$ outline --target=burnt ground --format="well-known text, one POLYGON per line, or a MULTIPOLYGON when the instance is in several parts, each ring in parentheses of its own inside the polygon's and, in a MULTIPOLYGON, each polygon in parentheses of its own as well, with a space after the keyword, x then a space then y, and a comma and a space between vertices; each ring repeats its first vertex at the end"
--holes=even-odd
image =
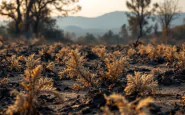
MULTIPOLYGON (((42 107, 38 108, 38 110, 40 115, 58 115, 77 114, 82 115, 80 114, 85 114, 89 115, 94 114, 103 114, 103 112, 100 108, 105 105, 106 102, 102 94, 120 93, 125 95, 124 90, 126 83, 125 79, 127 74, 132 74, 136 71, 148 74, 151 73, 154 68, 160 68, 160 73, 156 77, 159 83, 159 87, 157 89, 156 94, 151 96, 156 100, 153 106, 151 106, 151 110, 154 115, 156 114, 161 115, 185 114, 185 110, 182 98, 183 95, 185 95, 185 80, 183 72, 178 74, 178 75, 174 72, 174 68, 171 63, 169 66, 166 61, 160 63, 153 61, 142 61, 141 62, 142 58, 131 58, 129 61, 129 66, 127 67, 125 72, 121 75, 119 79, 120 83, 113 86, 113 88, 109 89, 102 87, 98 89, 89 88, 85 88, 78 91, 73 90, 73 84, 78 82, 74 79, 67 78, 59 79, 58 72, 65 66, 59 64, 54 60, 55 56, 50 55, 47 59, 55 63, 57 69, 55 74, 49 72, 42 76, 53 78, 54 82, 54 85, 57 89, 63 96, 65 101, 63 103, 57 104, 55 98, 49 95, 45 96, 40 96, 39 98, 42 103, 42 107)), ((14 71, 9 71, 6 69, 7 65, 6 65, 1 65, 1 69, 0 80, 4 78, 8 78, 8 84, 3 84, 0 88, 0 114, 3 115, 9 105, 13 104, 15 97, 10 95, 10 91, 14 89, 20 91, 24 91, 20 83, 24 74, 24 65, 23 68, 20 72, 14 71)), ((1 48, 1 61, 7 57, 11 57, 13 54, 26 56, 35 53, 39 58, 38 49, 42 49, 43 46, 39 45, 32 46, 28 47, 23 45, 17 45, 17 50, 13 47, 9 47, 5 46, 1 48), (6 53, 2 51, 4 48, 8 48, 6 53)), ((79 47, 83 53, 86 57, 85 58, 89 60, 87 63, 90 64, 95 61, 98 63, 101 59, 97 55, 93 53, 89 54, 88 53, 87 47, 92 48, 92 46, 80 47, 78 46, 74 47, 70 46, 73 48, 79 47)), ((107 47, 107 52, 117 51, 116 45, 111 47, 107 47)), ((126 56, 127 46, 125 46, 118 50, 123 53, 121 54, 126 56)), ((65 45, 59 45, 56 49, 54 55, 65 45)), ((45 58, 41 63, 48 63, 45 58)), ((8 46, 12 46, 9 43, 8 46)), ((43 47, 48 47, 47 45, 43 47)))

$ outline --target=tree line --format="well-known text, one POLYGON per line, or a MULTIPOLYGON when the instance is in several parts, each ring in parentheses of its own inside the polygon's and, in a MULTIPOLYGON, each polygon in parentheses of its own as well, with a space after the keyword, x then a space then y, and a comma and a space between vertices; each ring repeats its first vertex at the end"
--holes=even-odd
MULTIPOLYGON (((137 39, 135 44, 137 47, 139 39, 148 33, 150 33, 152 28, 153 27, 149 26, 149 19, 157 20, 161 26, 163 35, 164 38, 167 39, 172 22, 174 19, 178 18, 180 12, 180 8, 178 6, 178 0, 164 0, 163 2, 157 3, 153 3, 153 5, 151 0, 128 0, 126 3, 127 8, 132 12, 128 14, 127 13, 129 25, 129 30, 131 31, 132 35, 136 35, 137 39)), ((158 28, 156 23, 156 25, 154 27, 154 32, 158 28)))
MULTIPOLYGON (((56 20, 50 17, 54 14, 63 17, 67 16, 72 13, 75 13, 81 10, 81 8, 78 4, 79 0, 12 0, 8 1, 6 0, 2 0, 0 7, 0 15, 5 16, 12 20, 8 25, 8 30, 16 35, 25 34, 28 38, 32 33, 37 36, 41 33, 48 37, 53 37, 62 36, 62 38, 68 37, 66 38, 69 39, 69 35, 65 36, 62 30, 57 29, 56 20)), ((180 9, 178 6, 178 0, 165 0, 159 3, 152 3, 152 0, 126 0, 126 6, 130 12, 126 14, 128 18, 128 25, 124 24, 121 28, 119 35, 115 35, 112 31, 107 32, 102 36, 97 38, 101 38, 101 41, 115 41, 118 43, 122 41, 127 38, 135 38, 136 40, 135 45, 137 46, 139 42, 140 38, 150 34, 152 30, 156 34, 158 30, 158 22, 161 26, 163 38, 167 39, 170 29, 172 25, 172 21, 179 17, 180 9), (156 24, 152 26, 149 24, 149 20, 158 20, 156 24)), ((89 33, 87 33, 86 36, 77 38, 79 41, 92 42, 96 37, 89 33), (90 41, 87 40, 85 41, 85 38, 91 38, 90 41)))
POLYGON ((18 34, 23 34, 23 33, 29 36, 29 34, 34 33, 35 35, 39 35, 38 34, 44 26, 48 28, 51 28, 55 26, 55 20, 51 18, 52 14, 59 16, 67 16, 68 14, 78 12, 81 8, 77 3, 80 1, 78 0, 9 0, 11 1, 6 0, 2 0, 1 4, 0 5, 0 15, 5 16, 13 21, 11 21, 11 26, 14 27, 15 31, 15 34, 20 35, 18 34))

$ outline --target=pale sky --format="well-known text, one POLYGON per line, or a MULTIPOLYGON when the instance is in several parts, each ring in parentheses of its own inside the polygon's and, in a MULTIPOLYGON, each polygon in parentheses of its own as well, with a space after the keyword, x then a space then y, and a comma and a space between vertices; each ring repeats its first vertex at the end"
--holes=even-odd
MULTIPOLYGON (((126 7, 126 1, 128 0, 78 0, 81 2, 77 3, 82 7, 82 10, 79 12, 73 15, 74 16, 79 16, 90 17, 94 17, 102 15, 106 13, 117 11, 128 11, 128 9, 126 7)), ((182 12, 185 12, 185 0, 178 0, 179 2, 179 6, 182 12)), ((165 0, 150 0, 154 3, 155 2, 161 2, 165 0)), ((1 0, 0 1, 1 3, 1 0)))
MULTIPOLYGON (((94 17, 102 15, 109 12, 120 11, 127 11, 126 5, 125 5, 127 0, 80 0, 79 4, 81 5, 82 9, 81 11, 74 15, 77 16, 94 17)), ((185 11, 185 0, 179 0, 179 6, 184 13, 185 11)), ((154 2, 161 2, 164 0, 151 0, 154 2)))

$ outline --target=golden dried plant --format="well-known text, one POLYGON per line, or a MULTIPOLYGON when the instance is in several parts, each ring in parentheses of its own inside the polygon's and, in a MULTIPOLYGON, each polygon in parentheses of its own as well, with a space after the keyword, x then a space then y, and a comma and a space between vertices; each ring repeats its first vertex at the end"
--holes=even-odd
POLYGON ((23 56, 19 56, 17 59, 21 61, 25 61, 25 57, 23 56))
POLYGON ((2 41, 1 40, 0 43, 0 49, 3 45, 2 41))
POLYGON ((150 48, 148 54, 148 58, 151 59, 158 59, 159 58, 159 54, 158 56, 156 48, 152 45, 150 45, 150 48))
POLYGON ((40 51, 39 49, 39 55, 43 56, 44 55, 48 54, 49 55, 53 55, 51 54, 55 53, 55 47, 52 45, 48 46, 44 46, 40 51))
MULTIPOLYGON (((123 96, 119 94, 113 94, 109 96, 104 96, 106 100, 107 104, 107 105, 111 106, 115 106, 118 107, 119 111, 119 114, 122 115, 150 115, 150 111, 148 107, 149 104, 154 103, 154 100, 153 99, 149 97, 144 99, 139 100, 139 99, 132 102, 127 101, 124 96, 123 96), (138 104, 134 104, 137 102, 138 102, 138 104)), ((114 115, 113 112, 110 111, 108 107, 109 106, 105 106, 103 109, 104 111, 104 115, 114 115)))
POLYGON ((183 96, 185 95, 181 96, 181 101, 183 106, 185 106, 185 96, 183 96))
POLYGON ((162 58, 164 58, 166 51, 165 52, 166 46, 167 45, 161 44, 160 44, 156 46, 156 51, 157 55, 161 57, 162 58))
POLYGON ((118 57, 122 56, 122 52, 121 52, 117 50, 112 53, 112 54, 118 57))
POLYGON ((75 83, 76 84, 74 84, 72 89, 78 91, 84 88, 84 87, 80 85, 75 83))
POLYGON ((160 75, 162 73, 160 68, 153 68, 150 73, 152 74, 150 75, 156 76, 160 75))
POLYGON ((134 76, 130 75, 127 75, 127 85, 125 89, 123 90, 125 91, 127 95, 129 95, 135 92, 139 94, 137 95, 145 95, 155 93, 156 89, 158 85, 158 83, 155 79, 154 81, 154 76, 150 74, 149 75, 145 74, 141 74, 140 72, 134 72, 134 76))
POLYGON ((35 59, 35 54, 33 54, 29 55, 29 56, 25 58, 26 64, 27 69, 31 70, 35 68, 36 66, 36 65, 40 64, 40 58, 35 59))
POLYGON ((149 53, 148 52, 147 46, 144 45, 140 45, 136 48, 138 49, 138 53, 141 55, 145 55, 149 53))
POLYGON ((56 61, 62 64, 64 64, 69 58, 70 49, 67 47, 63 47, 56 55, 56 61))
POLYGON ((50 70, 48 71, 56 72, 56 70, 55 63, 53 62, 49 62, 46 67, 46 69, 50 70))
POLYGON ((41 55, 41 56, 47 53, 48 49, 47 47, 42 48, 44 49, 39 50, 39 55, 41 55))
POLYGON ((177 65, 181 70, 185 69, 185 52, 184 51, 180 51, 176 56, 176 58, 178 61, 177 60, 177 65))
POLYGON ((100 71, 100 73, 102 80, 113 82, 118 80, 118 79, 124 70, 124 66, 128 66, 128 63, 125 57, 120 57, 122 58, 118 59, 113 55, 111 56, 109 57, 111 58, 106 58, 104 61, 106 65, 107 69, 107 71, 100 71))
POLYGON ((44 38, 40 39, 42 38, 37 39, 39 38, 32 38, 34 39, 30 39, 28 43, 31 45, 36 45, 40 43, 43 43, 44 40, 45 42, 44 38))
POLYGON ((92 52, 93 52, 99 56, 100 58, 105 59, 107 55, 106 56, 106 51, 105 47, 94 47, 93 49, 92 47, 92 52))
POLYGON ((175 61, 177 54, 176 50, 177 52, 176 46, 170 47, 171 46, 166 46, 166 50, 165 48, 166 52, 165 54, 164 54, 168 60, 170 62, 171 62, 175 61))
POLYGON ((90 72, 89 69, 84 67, 83 65, 86 60, 85 60, 83 56, 81 56, 79 51, 77 50, 71 50, 70 54, 70 58, 66 64, 66 68, 59 73, 59 76, 62 78, 65 73, 69 73, 67 74, 72 78, 76 76, 77 76, 77 81, 82 82, 80 83, 84 83, 82 84, 87 87, 92 86, 94 86, 93 80, 95 75, 90 72))
POLYGON ((136 50, 132 48, 131 48, 127 51, 127 55, 130 57, 134 55, 135 53, 136 55, 136 50))
POLYGON ((7 111, 6 112, 7 115, 12 115, 16 113, 22 115, 36 115, 37 113, 37 107, 41 105, 38 100, 38 96, 44 94, 51 94, 59 98, 60 101, 63 101, 63 99, 60 94, 55 90, 57 89, 53 87, 53 80, 50 78, 41 78, 42 66, 40 65, 38 66, 32 70, 25 70, 26 77, 25 75, 24 79, 23 77, 24 81, 20 83, 23 87, 25 91, 25 93, 19 92, 15 90, 11 92, 12 94, 16 95, 16 99, 14 104, 8 107, 7 111))
POLYGON ((0 88, 3 84, 7 84, 8 80, 8 78, 3 78, 0 82, 0 88))
POLYGON ((10 68, 8 69, 12 70, 15 69, 16 71, 20 71, 21 67, 21 64, 20 66, 19 61, 16 55, 12 55, 10 59, 9 58, 10 64, 10 68))

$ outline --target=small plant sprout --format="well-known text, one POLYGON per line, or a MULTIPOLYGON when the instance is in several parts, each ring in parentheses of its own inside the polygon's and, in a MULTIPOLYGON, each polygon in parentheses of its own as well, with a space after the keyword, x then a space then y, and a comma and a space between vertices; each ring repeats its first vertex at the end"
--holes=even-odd
POLYGON ((119 110, 119 114, 122 115, 150 115, 150 111, 148 107, 149 104, 154 103, 154 100, 153 99, 149 97, 144 99, 138 99, 132 102, 127 101, 125 97, 119 94, 113 94, 109 96, 104 96, 106 100, 107 103, 105 107, 103 108, 105 115, 115 115, 110 111, 108 106, 114 106, 118 107, 119 110), (138 102, 138 104, 135 103, 138 102))
POLYGON ((150 74, 149 75, 145 74, 141 74, 140 72, 134 72, 134 76, 130 75, 127 75, 127 85, 125 89, 123 90, 125 91, 127 95, 129 95, 136 92, 139 95, 146 95, 150 94, 155 93, 156 89, 158 85, 158 82, 154 80, 154 76, 150 74))
POLYGON ((36 65, 40 64, 40 58, 35 59, 35 54, 33 54, 31 55, 26 58, 25 57, 26 65, 27 69, 30 70, 34 69, 36 66, 36 65))
POLYGON ((77 50, 72 50, 70 53, 70 58, 68 62, 66 64, 66 68, 59 73, 61 78, 62 78, 62 77, 65 73, 69 73, 67 74, 72 78, 76 76, 77 76, 77 81, 82 82, 85 87, 94 86, 94 84, 93 79, 95 75, 91 73, 90 73, 89 69, 85 68, 83 65, 85 61, 84 57, 80 55, 79 51, 77 50))
POLYGON ((20 63, 19 65, 19 59, 15 56, 17 55, 12 55, 10 59, 9 58, 10 64, 10 68, 8 69, 12 70, 15 69, 13 70, 20 71, 21 67, 20 63))
POLYGON ((24 80, 21 84, 23 87, 25 91, 25 93, 19 92, 15 90, 14 89, 11 93, 15 95, 16 95, 16 99, 14 104, 8 107, 7 111, 6 112, 7 115, 12 115, 16 114, 25 115, 36 115, 38 114, 37 107, 41 106, 41 105, 38 100, 38 96, 40 95, 47 94, 51 94, 59 98, 59 99, 62 103, 63 99, 62 96, 55 90, 57 89, 53 87, 53 80, 50 78, 41 78, 42 66, 40 65, 38 66, 32 70, 25 70, 25 75, 27 76, 23 78, 24 80))
POLYGON ((0 82, 0 88, 3 84, 7 84, 8 82, 8 78, 3 78, 0 82))
POLYGON ((107 57, 104 61, 106 65, 107 69, 107 71, 103 72, 103 70, 100 74, 103 81, 104 80, 112 82, 117 81, 120 76, 124 70, 124 65, 128 65, 128 63, 126 59, 127 58, 122 57, 119 59, 115 58, 117 57, 112 56, 111 55, 112 59, 108 58, 107 57))

